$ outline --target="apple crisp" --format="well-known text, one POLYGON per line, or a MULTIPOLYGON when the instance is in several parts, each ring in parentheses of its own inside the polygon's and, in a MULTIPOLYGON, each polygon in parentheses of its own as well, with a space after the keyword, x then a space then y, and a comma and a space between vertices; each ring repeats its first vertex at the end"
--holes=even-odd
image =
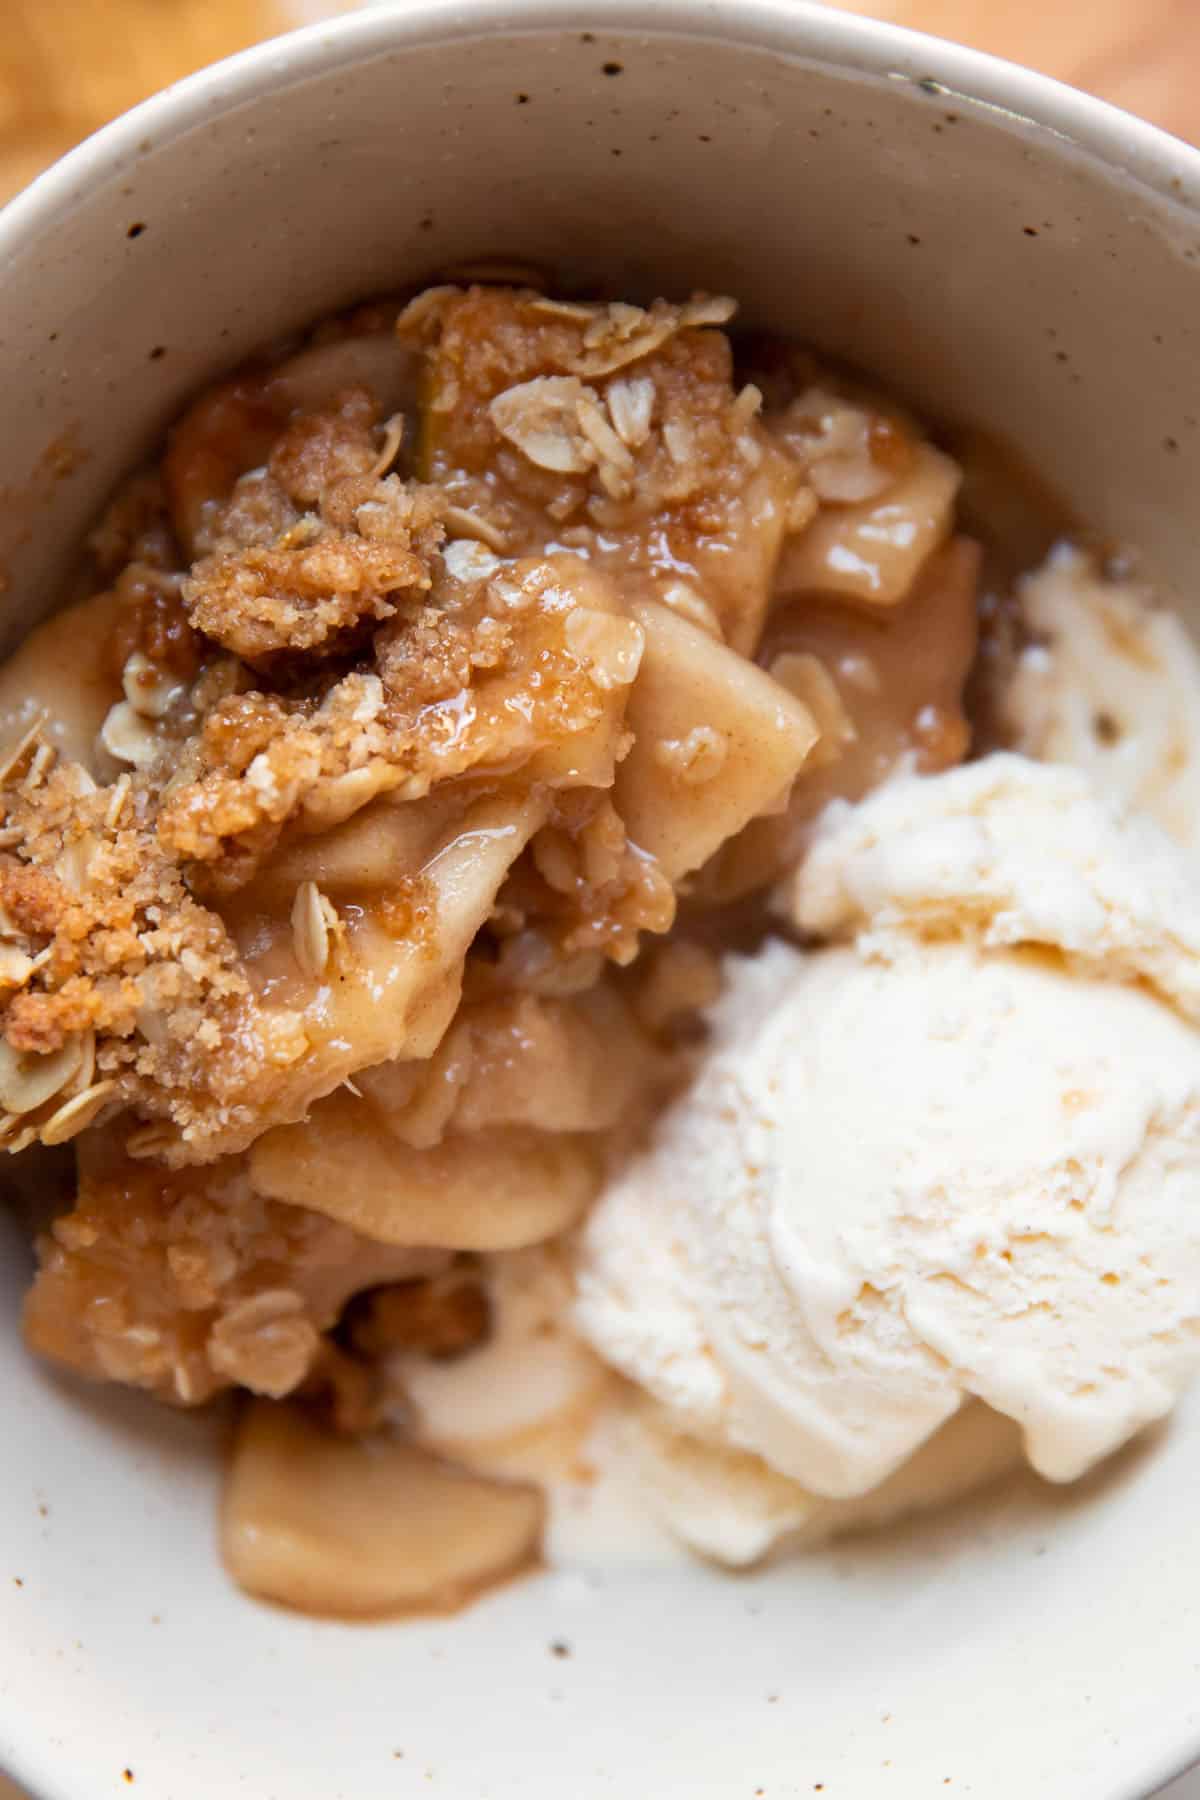
MULTIPOLYGON (((127 483, 89 539, 90 594, 34 633, 0 676, 0 1144, 10 1151, 73 1144, 77 1198, 42 1234, 25 1327, 32 1348, 73 1370, 192 1406, 229 1387, 309 1405, 284 1421, 258 1406, 243 1423, 229 1561, 252 1590, 323 1609, 337 1584, 315 1556, 298 1572, 263 1523, 298 1458, 317 1456, 322 1482, 358 1465, 318 1422, 363 1423, 368 1375, 388 1347, 451 1356, 488 1329, 472 1258, 547 1243, 578 1224, 616 1156, 685 1075, 700 1013, 720 986, 712 944, 793 869, 821 806, 862 795, 899 766, 944 769, 968 751, 963 692, 975 653, 980 550, 955 524, 960 467, 903 411, 791 345, 729 336, 733 301, 586 303, 481 283, 428 288, 406 304, 361 307, 206 391, 172 430, 160 460, 127 483)), ((430 1602, 518 1564, 536 1540, 539 1506, 444 1468, 414 1472, 415 1449, 396 1445, 396 1469, 492 1534, 467 1563, 419 1580, 409 1557, 343 1570, 356 1612, 430 1602)))

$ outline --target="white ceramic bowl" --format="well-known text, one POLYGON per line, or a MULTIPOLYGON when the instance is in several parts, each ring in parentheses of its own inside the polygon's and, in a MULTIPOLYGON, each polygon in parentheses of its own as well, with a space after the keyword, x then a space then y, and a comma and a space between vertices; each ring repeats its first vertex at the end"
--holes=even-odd
MULTIPOLYGON (((610 290, 733 290, 755 318, 847 353, 936 413, 969 417, 1019 444, 1087 519, 1146 546, 1180 589, 1194 572, 1200 467, 1200 156, 1125 116, 1021 70, 887 27, 776 0, 412 0, 269 44, 167 92, 75 151, 0 217, 1 557, 8 580, 2 649, 47 607, 73 542, 116 475, 144 450, 195 385, 279 330, 460 257, 502 252, 586 274, 610 290)), ((0 1409, 6 1451, 0 1501, 0 1759, 48 1800, 133 1792, 164 1800, 375 1800, 380 1797, 790 1796, 1106 1800, 1142 1795, 1200 1750, 1200 1560, 1194 1555, 1200 1407, 1076 1492, 1053 1495, 1021 1481, 949 1515, 747 1579, 707 1572, 561 1571, 511 1587, 457 1620, 362 1629, 308 1621, 254 1605, 232 1590, 216 1563, 213 1426, 119 1396, 83 1392, 26 1361, 14 1325, 28 1260, 15 1235, 6 1251, 0 1409)))

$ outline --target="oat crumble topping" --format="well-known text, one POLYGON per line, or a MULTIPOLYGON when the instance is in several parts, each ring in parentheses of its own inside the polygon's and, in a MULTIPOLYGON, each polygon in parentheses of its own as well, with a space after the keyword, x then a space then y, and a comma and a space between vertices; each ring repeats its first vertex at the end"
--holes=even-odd
POLYGON ((463 280, 323 323, 285 357, 253 364, 200 396, 172 432, 161 460, 128 480, 88 540, 92 593, 22 648, 0 682, 0 1147, 76 1143, 77 1200, 41 1234, 25 1329, 33 1348, 92 1377, 130 1383, 187 1406, 235 1385, 265 1396, 319 1394, 335 1423, 354 1428, 376 1417, 367 1364, 397 1343, 453 1355, 488 1330, 470 1250, 562 1230, 594 1190, 601 1164, 678 1082, 716 991, 725 904, 768 892, 795 862, 820 804, 864 792, 906 757, 939 768, 966 753, 962 692, 974 649, 978 550, 954 529, 958 471, 907 416, 786 344, 730 338, 731 299, 582 304, 523 286, 463 280), (347 1144, 388 1176, 386 1206, 339 1173, 347 1144), (446 1242, 423 1220, 445 1189, 446 1242), (491 1187, 505 1219, 472 1224, 491 1187), (75 641, 89 684, 64 673, 75 641))

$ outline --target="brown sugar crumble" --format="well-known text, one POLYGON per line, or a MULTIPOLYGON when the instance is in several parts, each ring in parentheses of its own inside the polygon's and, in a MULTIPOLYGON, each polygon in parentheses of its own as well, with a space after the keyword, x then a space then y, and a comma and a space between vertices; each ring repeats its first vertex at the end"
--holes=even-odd
POLYGON ((231 1387, 297 1407, 248 1411, 239 1432, 227 1559, 251 1590, 307 1605, 346 1546, 321 1539, 326 1563, 267 1588, 252 1547, 301 1500, 287 1472, 302 1459, 325 1480, 398 1481, 460 1520, 459 1550, 426 1590, 393 1541, 349 1611, 455 1603, 536 1558, 541 1502, 380 1436, 386 1361, 401 1351, 448 1363, 485 1342, 494 1326, 480 1255, 550 1240, 579 1221, 615 1140, 639 1132, 685 1073, 722 978, 715 948, 730 902, 765 897, 801 854, 813 816, 836 794, 857 798, 905 758, 932 770, 967 753, 963 687, 975 650, 979 551, 954 525, 959 472, 907 414, 790 344, 728 335, 734 301, 705 295, 646 306, 557 299, 512 271, 507 283, 465 278, 325 321, 285 355, 254 362, 196 398, 154 465, 130 477, 87 542, 90 594, 32 637, 0 678, 0 1149, 73 1144, 74 1203, 44 1226, 24 1326, 33 1349, 79 1372, 194 1406, 231 1387), (64 629, 75 635, 88 680, 52 679, 64 629), (871 525, 881 506, 916 522, 890 539, 871 525))

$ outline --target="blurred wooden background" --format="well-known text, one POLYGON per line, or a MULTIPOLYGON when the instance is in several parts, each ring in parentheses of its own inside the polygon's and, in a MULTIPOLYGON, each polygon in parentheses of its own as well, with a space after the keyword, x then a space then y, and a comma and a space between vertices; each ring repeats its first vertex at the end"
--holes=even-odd
MULTIPOLYGON (((0 202, 8 198, 58 155, 104 122, 156 90, 205 64, 294 25, 350 8, 354 0, 0 0, 0 202)), ((848 10, 909 24, 1015 59, 1105 96, 1186 137, 1200 137, 1200 0, 835 0, 848 10)), ((19 1799, 0 1774, 0 1800, 19 1799)))
MULTIPOLYGON (((201 65, 298 23, 349 8, 353 0, 0 0, 0 201, 9 197, 53 158, 119 111, 201 65)), ((911 24, 1025 62, 1110 98, 1183 135, 1200 138, 1200 0, 837 0, 848 9, 911 24)))

